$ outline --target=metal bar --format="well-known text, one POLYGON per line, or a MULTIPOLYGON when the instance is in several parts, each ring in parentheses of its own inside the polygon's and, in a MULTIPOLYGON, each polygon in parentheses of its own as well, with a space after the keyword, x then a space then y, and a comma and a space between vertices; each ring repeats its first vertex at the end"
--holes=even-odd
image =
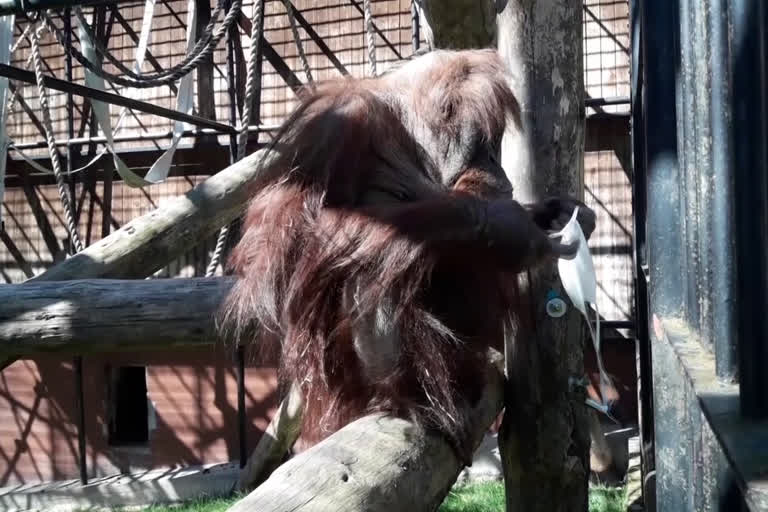
POLYGON ((628 55, 630 54, 630 50, 620 42, 614 31, 610 30, 603 22, 600 18, 593 13, 591 9, 587 5, 583 5, 583 9, 589 16, 600 28, 624 53, 628 55))
MULTIPOLYGON (((67 7, 63 12, 64 20, 65 42, 65 77, 68 82, 72 82, 73 78, 72 67, 73 65, 71 53, 72 38, 71 15, 71 8, 67 7)), ((76 197, 75 184, 75 177, 72 176, 73 165, 72 164, 73 154, 71 144, 66 143, 66 163, 67 175, 70 185, 70 197, 74 199, 76 197)), ((67 112, 67 122, 68 140, 74 139, 74 99, 71 93, 66 93, 67 102, 66 106, 67 112)), ((75 209, 74 215, 75 219, 75 224, 79 226, 79 209, 75 209)))
POLYGON ((689 175, 689 185, 696 190, 696 210, 687 212, 687 217, 695 220, 696 246, 696 271, 688 276, 695 287, 694 297, 698 307, 698 316, 689 320, 697 329, 700 340, 712 351, 711 324, 712 320, 710 307, 713 290, 709 284, 709 275, 713 270, 710 266, 709 250, 711 238, 709 230, 711 223, 711 168, 710 87, 710 78, 706 22, 707 6, 702 2, 691 2, 692 27, 692 48, 694 103, 693 117, 695 137, 692 150, 695 157, 695 167, 689 175))
POLYGON ((88 485, 88 479, 86 444, 85 421, 85 405, 83 387, 83 380, 82 357, 77 355, 74 359, 75 377, 75 389, 77 413, 78 447, 78 461, 80 476, 81 485, 88 485))
POLYGON ((46 214, 42 207, 41 203, 36 191, 29 178, 28 172, 20 172, 21 181, 21 185, 33 214, 34 218, 44 242, 53 258, 57 258, 60 251, 59 242, 46 214))
POLYGON ((312 26, 301 13, 299 9, 288 0, 288 4, 293 11, 296 21, 300 24, 322 52, 341 73, 346 76, 351 75, 348 71, 335 55, 333 51, 329 48, 322 38, 317 33, 312 26))
MULTIPOLYGON (((21 94, 20 91, 16 97, 16 101, 20 104, 22 108, 29 118, 32 123, 44 139, 46 138, 46 134, 45 129, 32 108, 29 105, 21 94)), ((8 82, 9 90, 13 93, 18 93, 17 88, 14 83, 8 82)))
POLYGON ((680 219, 683 230, 684 255, 681 272, 686 278, 684 282, 685 290, 685 311, 684 316, 691 325, 697 329, 700 315, 696 277, 699 271, 698 220, 696 216, 698 199, 697 174, 697 154, 695 149, 696 133, 696 96, 694 66, 694 54, 692 36, 693 0, 679 0, 679 8, 676 14, 679 20, 679 41, 680 61, 677 97, 678 125, 678 152, 682 194, 683 214, 680 219))
MULTIPOLYGON (((227 35, 227 49, 226 60, 228 80, 227 83, 228 87, 227 89, 229 101, 229 109, 230 125, 235 126, 239 125, 238 120, 236 90, 236 82, 237 78, 236 73, 237 64, 236 62, 235 41, 240 38, 237 26, 233 24, 229 29, 227 35)), ((229 135, 230 165, 236 161, 237 149, 237 137, 234 133, 229 135)))
POLYGON ((244 467, 248 459, 247 444, 247 415, 245 399, 245 362, 244 348, 241 344, 237 348, 237 397, 238 419, 239 445, 239 462, 240 468, 244 467))
MULTIPOLYGON (((372 23, 374 30, 376 33, 390 49, 394 53, 398 59, 403 59, 402 55, 401 55, 397 49, 389 40, 381 30, 375 22, 372 23)), ((349 0, 352 5, 356 8, 361 15, 365 16, 364 10, 356 0, 349 0)))
POLYGON ((0 225, 0 237, 9 253, 10 253, 19 267, 27 278, 33 277, 34 273, 32 268, 28 261, 27 262, 22 253, 11 237, 8 234, 2 225, 0 225))
POLYGON ((635 329, 636 324, 634 321, 618 320, 605 320, 600 322, 602 328, 611 329, 635 329))
POLYGON ((606 97, 596 98, 590 97, 585 99, 584 103, 586 108, 587 107, 605 106, 612 105, 628 105, 631 103, 629 97, 620 96, 622 97, 606 97))
MULTIPOLYGON (((734 166, 732 141, 730 137, 732 127, 730 79, 711 79, 710 89, 711 117, 711 151, 712 181, 710 263, 712 270, 710 285, 715 292, 712 296, 711 315, 713 319, 712 333, 716 362, 716 376, 727 382, 735 381, 737 372, 736 329, 736 274, 735 211, 736 199, 733 180, 734 166)), ((729 45, 727 25, 728 15, 727 0, 709 0, 709 34, 710 58, 709 66, 713 77, 727 77, 729 73, 729 45)))
POLYGON ((736 208, 737 263, 738 281, 737 287, 738 307, 737 317, 741 413, 748 418, 761 419, 768 417, 768 348, 767 282, 768 278, 768 241, 765 236, 768 231, 768 166, 765 143, 768 132, 766 125, 766 99, 765 24, 765 13, 761 10, 763 3, 756 0, 730 0, 732 36, 733 134, 736 208))
POLYGON ((412 49, 414 53, 418 51, 420 47, 420 20, 419 9, 417 4, 417 0, 412 0, 411 2, 412 44, 412 49))
MULTIPOLYGON (((169 12, 177 21, 186 32, 187 27, 186 23, 178 14, 167 0, 161 0, 161 2, 166 8, 169 12)), ((213 68, 218 72, 221 77, 225 77, 225 75, 216 63, 214 61, 213 68)))
POLYGON ((629 22, 631 55, 630 68, 631 123, 630 138, 632 149, 632 210, 634 214, 632 243, 633 247, 634 297, 635 301, 634 308, 638 386, 638 419, 641 455, 641 475, 643 500, 646 512, 654 512, 655 490, 653 486, 645 484, 651 482, 655 467, 654 456, 654 424, 653 385, 651 345, 648 326, 649 319, 648 306, 648 289, 646 275, 643 269, 647 262, 646 229, 647 208, 644 124, 642 95, 643 81, 643 46, 641 24, 640 0, 630 0, 630 18, 629 22))
POLYGON ((285 62, 268 41, 262 37, 262 45, 263 55, 285 82, 295 93, 299 92, 303 87, 303 83, 301 81, 285 62))
MULTIPOLYGON (((45 87, 62 92, 70 92, 76 95, 91 99, 129 108, 177 121, 181 121, 198 126, 216 129, 223 133, 236 133, 236 128, 221 123, 205 119, 201 117, 187 114, 115 94, 62 80, 49 76, 44 76, 43 81, 45 87)), ((0 64, 0 76, 35 85, 34 73, 8 65, 0 64)))
POLYGON ((644 0, 641 7, 643 15, 644 94, 643 113, 648 195, 647 230, 649 236, 650 292, 655 314, 667 316, 681 316, 682 311, 684 283, 681 271, 682 250, 682 240, 678 225, 681 216, 679 182, 680 177, 677 141, 675 78, 677 73, 674 34, 676 30, 677 0, 644 0))
POLYGON ((68 7, 77 6, 85 7, 90 6, 99 6, 112 4, 129 3, 134 3, 136 0, 0 0, 0 16, 12 14, 21 15, 30 12, 53 9, 54 10, 68 7))
POLYGON ((672 454, 666 457, 654 457, 657 510, 688 510, 693 508, 689 505, 686 485, 690 480, 690 462, 693 458, 689 425, 680 421, 679 404, 671 400, 675 390, 665 388, 669 378, 669 356, 661 359, 658 347, 664 343, 659 326, 666 317, 683 317, 686 296, 683 245, 680 223, 683 219, 680 162, 678 144, 678 104, 680 97, 677 78, 681 72, 676 38, 679 9, 685 0, 667 0, 642 0, 640 4, 643 32, 644 83, 643 110, 648 203, 647 218, 650 276, 650 321, 654 324, 652 351, 654 374, 654 449, 656 454, 672 454), (672 478, 679 478, 677 485, 668 485, 672 478))
MULTIPOLYGON (((261 43, 262 55, 270 64, 288 86, 296 93, 303 87, 303 83, 285 62, 279 54, 269 42, 262 36, 261 43)), ((252 27, 251 22, 242 12, 238 18, 238 25, 242 28, 245 33, 250 34, 252 27)), ((259 60, 261 63, 261 55, 259 60)))
MULTIPOLYGON (((213 53, 202 59, 196 69, 196 88, 197 112, 201 117, 214 120, 216 119, 215 91, 213 73, 213 53)), ((195 3, 197 31, 198 34, 202 33, 210 20, 211 16, 211 4, 210 0, 197 0, 195 3)), ((210 137, 204 136, 197 142, 202 143, 210 143, 210 137)))
MULTIPOLYGON (((165 132, 158 132, 118 136, 113 137, 114 142, 127 142, 152 141, 170 139, 173 135, 171 131, 165 132)), ((97 143, 105 143, 107 139, 103 136, 90 136, 86 137, 79 137, 67 140, 56 140, 56 146, 66 146, 68 142, 73 145, 80 144, 97 143)), ((181 138, 198 137, 201 135, 224 135, 231 134, 231 132, 222 132, 218 130, 206 129, 199 129, 195 130, 186 130, 181 134, 181 138)), ((26 150, 46 148, 48 144, 44 141, 40 141, 31 143, 15 144, 8 149, 26 150)), ((248 128, 249 132, 269 132, 279 130, 280 125, 253 125, 248 128)))
MULTIPOLYGON (((237 364, 237 404, 238 426, 238 455, 240 468, 244 467, 248 459, 247 446, 247 413, 245 403, 245 385, 244 352, 243 346, 239 345, 236 352, 237 364)), ((227 61, 229 108, 230 124, 236 127, 237 123, 236 76, 235 70, 237 67, 235 47, 235 41, 240 38, 237 26, 233 25, 227 33, 227 61)), ((237 160, 238 146, 237 136, 232 133, 229 137, 229 156, 230 164, 234 164, 237 160)))

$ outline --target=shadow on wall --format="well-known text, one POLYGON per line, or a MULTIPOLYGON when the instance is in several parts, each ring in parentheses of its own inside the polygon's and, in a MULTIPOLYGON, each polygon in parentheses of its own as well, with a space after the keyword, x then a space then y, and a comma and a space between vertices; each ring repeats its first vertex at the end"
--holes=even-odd
MULTIPOLYGON (((88 475, 92 478, 120 473, 233 461, 239 458, 236 373, 235 357, 218 345, 209 349, 179 350, 172 352, 103 354, 85 357, 83 361, 83 378, 88 475), (120 402, 130 390, 115 384, 115 369, 138 368, 146 375, 145 391, 139 386, 139 392, 145 395, 146 412, 143 418, 131 418, 119 412, 120 402), (116 431, 115 418, 121 417, 120 423, 131 425, 133 439, 116 431), (142 439, 136 428, 144 420, 147 435, 142 439)), ((74 365, 67 355, 45 355, 31 359, 20 360, 0 372, 0 486, 79 478, 74 365)), ((276 377, 274 369, 246 364, 247 448, 253 449, 276 407, 276 377)))

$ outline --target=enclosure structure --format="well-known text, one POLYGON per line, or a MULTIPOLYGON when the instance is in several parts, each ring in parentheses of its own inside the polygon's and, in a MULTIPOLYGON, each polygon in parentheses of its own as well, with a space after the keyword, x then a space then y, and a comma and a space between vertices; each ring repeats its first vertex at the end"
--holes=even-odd
MULTIPOLYGON (((210 348, 101 355, 50 355, 19 359, 4 369, 2 412, 11 431, 2 435, 2 453, 8 465, 0 485, 77 477, 84 481, 116 471, 245 459, 275 407, 273 370, 252 364, 248 354, 217 347, 218 360, 212 362, 210 348), (124 407, 142 438, 127 439, 113 428, 124 407)), ((51 81, 50 101, 55 136, 69 156, 63 164, 74 172, 68 177, 81 238, 88 246, 139 215, 149 212, 234 160, 232 140, 245 93, 245 56, 250 44, 251 23, 245 14, 238 19, 236 33, 195 71, 196 113, 183 119, 190 125, 175 154, 169 179, 142 189, 127 186, 107 154, 81 171, 102 149, 90 101, 82 99, 72 87, 51 81)), ((598 211, 599 221, 592 243, 601 285, 600 310, 624 335, 606 343, 605 358, 620 363, 634 360, 633 328, 631 181, 629 142, 628 3, 599 0, 584 4, 584 30, 587 133, 586 202, 598 211)), ((54 178, 42 170, 52 168, 45 146, 33 74, 20 72, 29 58, 27 20, 18 19, 15 37, 21 43, 12 55, 12 66, 0 70, 12 79, 17 95, 7 126, 13 142, 9 151, 3 221, 5 281, 17 283, 46 269, 70 250, 54 178)), ((370 67, 362 2, 297 2, 292 10, 313 80, 346 73, 365 77, 370 67)), ((283 1, 266 2, 257 114, 252 117, 249 151, 259 148, 294 104, 293 90, 308 79, 283 1)), ((128 167, 144 170, 151 166, 168 144, 172 123, 161 116, 178 117, 174 109, 175 85, 136 90, 117 85, 106 90, 121 96, 99 97, 129 108, 115 141, 116 152, 128 167)), ((372 1, 377 65, 380 70, 417 49, 425 41, 410 1, 372 1)), ((183 52, 186 12, 185 1, 157 3, 146 60, 156 70, 173 66, 183 52)), ((123 3, 95 9, 95 24, 105 45, 129 67, 140 31, 143 5, 123 3)), ((73 58, 62 57, 59 42, 44 32, 41 47, 47 74, 81 84, 84 71, 73 58)), ((156 274, 156 278, 205 274, 216 239, 211 238, 156 274)), ((625 421, 633 423, 635 383, 631 363, 620 376, 628 402, 625 421)), ((53 21, 77 45, 74 13, 53 21)), ((197 23, 201 31, 210 16, 210 6, 198 1, 197 23)), ((112 108, 111 116, 115 126, 123 109, 112 108)), ((245 2, 244 13, 254 8, 245 2)))
POLYGON ((642 0, 633 4, 632 22, 635 63, 640 67, 633 81, 633 131, 639 262, 638 295, 647 287, 649 300, 648 323, 651 348, 645 362, 652 362, 654 431, 643 431, 653 437, 655 459, 648 457, 649 485, 656 488, 657 510, 767 510, 768 492, 765 479, 768 448, 766 349, 766 221, 768 161, 766 157, 768 86, 766 79, 766 10, 764 2, 744 0, 708 0, 703 2, 642 0))

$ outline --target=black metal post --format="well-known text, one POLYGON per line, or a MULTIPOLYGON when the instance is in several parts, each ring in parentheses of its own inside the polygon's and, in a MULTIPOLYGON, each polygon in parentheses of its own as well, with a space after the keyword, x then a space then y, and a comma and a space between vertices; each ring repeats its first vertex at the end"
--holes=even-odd
MULTIPOLYGON (((77 356, 72 360, 75 371, 75 386, 77 421, 78 443, 78 462, 81 485, 87 485, 88 481, 87 454, 85 427, 85 404, 83 386, 82 356, 77 356)), ((71 144, 67 143, 66 152, 67 179, 69 183, 71 198, 75 199, 75 177, 72 173, 73 167, 73 153, 71 144)), ((67 127, 69 140, 74 139, 74 99, 71 93, 67 93, 67 127)), ((64 13, 65 29, 67 50, 72 46, 71 8, 67 8, 64 13)), ((72 82, 72 59, 69 51, 67 51, 65 61, 65 74, 68 82, 72 82)), ((70 242, 70 253, 74 253, 74 244, 70 242)), ((75 219, 76 224, 80 224, 77 213, 75 219)))
POLYGON ((717 377, 729 382, 735 380, 737 371, 736 332, 736 275, 735 210, 733 149, 731 135, 732 126, 731 105, 731 81, 724 78, 729 75, 729 64, 728 15, 727 0, 709 0, 709 34, 710 58, 709 67, 714 78, 710 84, 711 130, 711 166, 712 172, 711 191, 710 264, 712 269, 710 287, 715 292, 711 294, 711 316, 713 320, 711 335, 715 352, 717 377))
MULTIPOLYGON (((177 121, 181 121, 197 126, 215 129, 225 133, 232 133, 236 129, 225 124, 203 118, 199 116, 187 114, 130 98, 62 80, 46 75, 43 79, 44 86, 50 89, 70 93, 87 98, 133 109, 177 121)), ((36 84, 34 72, 25 70, 8 65, 0 64, 0 76, 30 84, 36 84)))
POLYGON ((287 5, 293 12, 296 21, 305 31, 310 38, 314 41, 317 46, 321 51, 326 56, 342 75, 349 76, 349 72, 330 48, 314 29, 311 23, 307 21, 299 9, 292 3, 288 0, 287 5))
MULTIPOLYGON (((678 2, 674 0, 642 0, 640 4, 643 66, 642 126, 645 152, 643 160, 646 169, 647 191, 647 238, 648 248, 650 310, 647 320, 654 324, 651 353, 653 369, 654 467, 654 504, 658 502, 658 510, 687 510, 686 489, 681 483, 669 484, 672 473, 684 483, 689 480, 688 465, 680 467, 680 461, 690 456, 687 428, 681 429, 670 402, 673 398, 663 385, 657 385, 664 371, 659 346, 664 343, 658 333, 658 324, 668 317, 683 317, 687 295, 685 275, 683 271, 684 255, 684 241, 681 229, 683 199, 680 182, 682 176, 678 154, 678 107, 680 96, 677 77, 681 73, 676 35, 678 27, 678 2), (674 457, 658 458, 658 453, 680 453, 674 457)), ((639 282, 645 278, 638 273, 639 282)))
POLYGON ((681 270, 683 242, 679 228, 681 216, 680 178, 678 157, 675 82, 679 65, 674 37, 677 17, 677 0, 644 0, 642 6, 644 72, 643 76, 644 90, 643 114, 648 197, 647 224, 651 289, 651 301, 655 315, 682 317, 685 285, 681 270))
POLYGON ((412 49, 414 53, 418 51, 420 47, 420 18, 419 9, 416 0, 411 0, 411 11, 412 33, 412 49))
POLYGON ((646 175, 643 106, 643 66, 640 0, 630 0, 630 25, 631 51, 630 78, 632 169, 632 202, 634 215, 633 238, 633 263, 635 298, 635 306, 634 310, 638 383, 638 418, 641 455, 641 469, 643 504, 647 512, 655 512, 655 488, 651 483, 655 468, 654 457, 654 435, 653 390, 651 347, 648 325, 648 290, 646 274, 644 269, 647 263, 646 230, 646 175))
POLYGON ((711 119, 710 86, 712 78, 709 68, 709 51, 707 17, 708 6, 702 1, 691 1, 692 27, 692 44, 694 111, 685 113, 694 117, 694 135, 692 153, 695 157, 695 167, 689 170, 689 187, 696 189, 696 209, 688 212, 686 217, 695 221, 697 264, 695 272, 688 281, 693 282, 695 292, 692 299, 698 306, 698 317, 689 318, 690 324, 696 326, 700 340, 711 351, 713 347, 711 302, 713 291, 710 282, 710 275, 713 271, 710 261, 712 210, 711 205, 712 196, 711 177, 711 119))
MULTIPOLYGON (((240 469, 245 466, 247 459, 247 432, 245 398, 245 386, 244 355, 242 346, 238 346, 236 351, 237 371, 237 404, 238 426, 238 453, 240 469)), ((234 49, 234 39, 239 37, 237 26, 233 24, 227 35, 227 65, 229 109, 230 123, 233 127, 238 125, 237 116, 236 79, 236 53, 234 49)), ((230 134, 229 138, 230 156, 230 163, 237 161, 238 143, 236 134, 230 134)))
POLYGON ((98 6, 119 3, 127 3, 133 0, 0 0, 0 16, 12 14, 22 15, 27 12, 53 9, 68 8, 74 6, 98 6))
POLYGON ((85 422, 85 406, 83 386, 83 363, 82 356, 77 356, 74 358, 76 403, 78 440, 78 461, 80 476, 81 485, 87 485, 88 481, 85 422))
MULTIPOLYGON (((678 141, 679 173, 681 196, 682 212, 696 213, 697 209, 698 190, 697 183, 697 155, 695 147, 696 133, 695 113, 696 105, 696 98, 694 66, 694 43, 692 39, 693 0, 679 0, 679 8, 675 14, 675 19, 679 21, 679 28, 672 33, 679 33, 679 64, 676 84, 676 98, 678 141)), ((682 229, 683 250, 680 272, 685 278, 683 284, 685 291, 685 317, 693 327, 698 328, 699 312, 698 292, 696 283, 699 270, 698 261, 698 219, 696 215, 682 215, 678 218, 682 229)))
POLYGON ((732 100, 734 167, 735 175, 737 262, 738 281, 737 288, 738 305, 737 316, 740 394, 741 413, 750 418, 768 418, 768 314, 768 285, 768 177, 768 165, 766 153, 767 128, 766 91, 765 15, 763 2, 759 0, 729 0, 732 34, 732 71, 733 89, 732 100))

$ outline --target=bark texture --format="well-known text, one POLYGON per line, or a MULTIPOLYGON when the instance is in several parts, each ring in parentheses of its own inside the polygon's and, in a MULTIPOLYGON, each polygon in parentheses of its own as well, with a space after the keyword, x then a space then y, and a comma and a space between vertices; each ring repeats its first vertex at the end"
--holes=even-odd
POLYGON ((213 344, 217 338, 214 316, 221 301, 233 284, 232 278, 214 278, 134 280, 95 279, 54 282, 28 282, 20 285, 0 285, 0 355, 26 355, 49 351, 69 352, 82 354, 127 349, 166 349, 179 346, 213 344))
MULTIPOLYGON (((505 475, 507 510, 544 511, 587 511, 590 435, 584 389, 577 383, 584 374, 583 353, 585 326, 577 310, 571 306, 560 284, 556 265, 529 272, 523 279, 523 288, 530 306, 530 327, 510 325, 506 364, 509 380, 505 414, 499 439, 505 475), (569 305, 567 313, 558 319, 547 315, 546 302, 553 292, 569 305)), ((584 98, 582 56, 582 3, 577 0, 508 0, 498 16, 498 48, 512 72, 512 87, 521 104, 524 130, 520 133, 509 133, 503 144, 502 162, 514 186, 516 199, 525 202, 539 200, 548 195, 569 194, 583 199, 584 98)))
MULTIPOLYGON (((419 430, 409 421, 379 414, 375 414, 354 421, 316 445, 283 464, 257 489, 230 508, 228 512, 325 512, 335 510, 351 512, 379 512, 436 510, 455 481, 463 465, 442 437, 419 430)), ((501 355, 491 350, 483 398, 472 411, 474 442, 478 446, 489 426, 497 416, 502 403, 503 380, 501 355)))

